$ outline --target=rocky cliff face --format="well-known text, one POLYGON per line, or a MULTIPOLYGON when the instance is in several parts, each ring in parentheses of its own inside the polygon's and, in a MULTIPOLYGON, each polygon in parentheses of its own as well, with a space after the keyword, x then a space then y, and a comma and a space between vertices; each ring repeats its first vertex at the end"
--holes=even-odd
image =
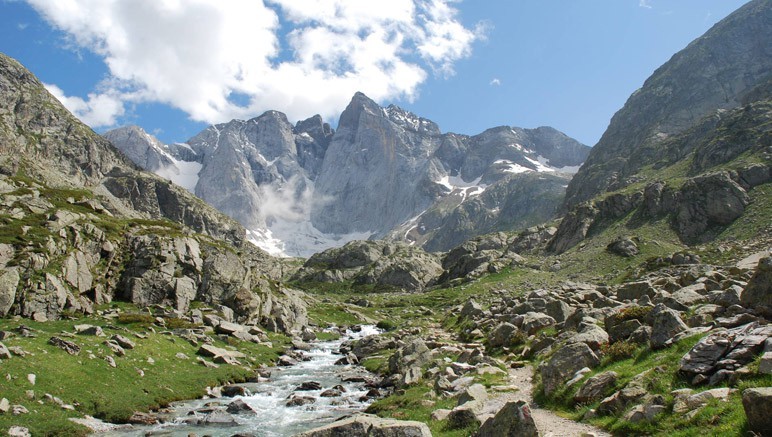
POLYGON ((509 127, 492 128, 477 136, 442 134, 436 124, 393 105, 383 108, 359 92, 342 115, 336 133, 318 115, 292 126, 283 114, 271 110, 255 119, 212 126, 184 144, 160 146, 146 134, 129 127, 110 132, 106 135, 137 164, 149 169, 166 155, 173 164, 154 171, 178 183, 186 182, 178 169, 193 162, 200 166, 191 183, 194 193, 249 228, 252 240, 272 253, 306 256, 354 239, 383 238, 423 245, 430 250, 447 250, 465 239, 487 232, 525 227, 553 218, 570 177, 586 157, 590 149, 552 128, 525 129, 509 127))
POLYGON ((569 208, 550 247, 553 251, 563 252, 614 221, 633 213, 641 220, 667 220, 684 243, 693 244, 709 241, 744 214, 753 188, 769 183, 772 166, 772 144, 770 140, 770 105, 772 94, 772 3, 753 0, 719 23, 657 70, 614 117, 609 128, 569 186, 565 203, 569 208))
MULTIPOLYGON (((306 325, 305 306, 300 293, 281 287, 277 280, 284 274, 282 264, 244 241, 245 229, 183 189, 152 174, 141 172, 109 143, 75 119, 27 70, 10 58, 0 55, 0 230, 0 317, 11 314, 42 320, 58 319, 64 311, 91 313, 94 305, 121 298, 141 305, 164 304, 183 314, 192 300, 231 307, 237 319, 288 332, 306 325)), ((146 137, 137 131, 123 132, 128 139, 146 141, 146 137)), ((139 144, 137 156, 152 158, 139 144)), ((165 154, 165 150, 148 141, 153 146, 165 154)))
MULTIPOLYGON (((686 131, 705 117, 714 114, 717 119, 721 117, 720 111, 740 106, 747 95, 772 78, 772 4, 765 0, 756 0, 750 2, 717 24, 704 35, 693 42, 656 71, 613 117, 607 130, 567 189, 565 206, 571 207, 607 190, 618 189, 637 180, 635 175, 648 166, 654 165, 664 156, 662 144, 673 136, 686 131)), ((685 144, 684 155, 691 151, 685 144)))

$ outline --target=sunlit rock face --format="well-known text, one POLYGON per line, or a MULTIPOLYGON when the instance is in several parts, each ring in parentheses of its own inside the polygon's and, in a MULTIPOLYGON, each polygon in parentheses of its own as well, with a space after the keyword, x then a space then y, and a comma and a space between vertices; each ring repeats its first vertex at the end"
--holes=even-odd
POLYGON ((470 237, 493 231, 518 229, 551 219, 562 201, 566 185, 588 154, 590 149, 552 128, 525 129, 501 126, 473 136, 442 132, 435 123, 393 105, 383 108, 363 94, 357 92, 341 116, 335 132, 318 115, 292 125, 282 113, 271 111, 248 121, 237 120, 209 127, 185 143, 163 145, 137 128, 122 128, 105 134, 136 163, 182 185, 247 227, 251 241, 275 255, 305 256, 358 239, 383 238, 420 245, 432 251, 447 250, 470 237))

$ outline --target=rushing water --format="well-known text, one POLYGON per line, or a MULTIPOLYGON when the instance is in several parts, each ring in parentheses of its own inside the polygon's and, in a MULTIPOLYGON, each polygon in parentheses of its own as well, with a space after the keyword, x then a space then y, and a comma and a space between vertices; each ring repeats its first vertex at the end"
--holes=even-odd
POLYGON ((360 375, 364 373, 363 369, 350 366, 342 366, 333 364, 342 356, 337 352, 344 341, 379 333, 373 326, 363 326, 361 332, 348 332, 339 340, 313 343, 311 351, 304 353, 310 360, 301 362, 291 367, 273 368, 270 380, 266 382, 239 384, 247 388, 253 395, 233 398, 213 398, 181 402, 173 405, 175 420, 171 423, 153 426, 135 427, 130 430, 116 431, 99 435, 106 436, 186 436, 192 433, 197 435, 230 436, 237 434, 250 434, 263 437, 279 437, 290 436, 331 422, 338 418, 365 409, 371 401, 359 401, 368 392, 363 383, 343 382, 342 375, 355 371, 360 375), (193 425, 185 424, 185 419, 195 415, 204 416, 195 411, 212 405, 226 406, 238 398, 251 407, 256 413, 234 414, 237 426, 193 425), (315 402, 309 405, 288 407, 286 403, 293 394, 315 398, 315 402), (341 396, 331 397, 320 397, 321 392, 341 384, 345 389, 341 396), (309 381, 320 382, 321 390, 297 391, 298 386, 309 381))

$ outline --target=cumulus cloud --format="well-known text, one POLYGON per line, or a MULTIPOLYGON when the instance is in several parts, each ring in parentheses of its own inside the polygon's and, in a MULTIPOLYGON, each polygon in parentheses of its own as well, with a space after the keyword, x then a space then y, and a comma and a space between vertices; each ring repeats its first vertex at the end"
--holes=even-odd
POLYGON ((494 86, 500 86, 501 84, 501 80, 497 78, 493 78, 490 82, 489 85, 494 86))
POLYGON ((454 62, 470 55, 473 43, 482 36, 479 28, 468 28, 460 21, 452 0, 228 0, 27 0, 48 22, 64 32, 75 46, 89 49, 102 57, 109 71, 112 88, 79 100, 75 97, 64 97, 69 106, 102 121, 109 121, 121 113, 119 107, 108 107, 107 102, 160 102, 184 110, 193 120, 214 123, 236 118, 249 118, 271 108, 283 111, 293 120, 318 113, 327 118, 336 117, 356 91, 362 91, 377 100, 401 98, 412 100, 417 96, 420 86, 431 74, 452 75, 454 62), (98 117, 98 107, 106 112, 98 117))
POLYGON ((88 125, 94 127, 98 127, 111 126, 115 125, 117 118, 124 114, 125 111, 121 96, 116 93, 111 91, 107 93, 89 93, 87 100, 76 96, 66 96, 63 90, 54 84, 44 84, 47 90, 63 104, 68 110, 74 114, 82 121, 88 125))
POLYGON ((652 5, 650 4, 650 0, 639 0, 639 7, 650 9, 652 9, 652 5))

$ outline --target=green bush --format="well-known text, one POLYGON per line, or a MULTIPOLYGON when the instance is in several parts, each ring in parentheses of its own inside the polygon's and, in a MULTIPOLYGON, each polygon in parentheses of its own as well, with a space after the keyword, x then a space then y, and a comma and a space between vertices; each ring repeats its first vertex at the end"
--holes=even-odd
POLYGON ((605 345, 601 348, 603 355, 609 358, 613 362, 619 361, 625 359, 632 358, 635 354, 639 346, 635 343, 628 341, 619 341, 615 343, 607 345, 605 345))
POLYGON ((154 317, 148 314, 130 313, 118 314, 117 322, 121 324, 138 324, 149 325, 154 322, 154 317))
POLYGON ((382 320, 377 323, 376 326, 378 328, 385 331, 392 331, 397 329, 398 328, 395 322, 388 320, 382 320))
POLYGON ((619 312, 617 317, 620 322, 636 319, 636 320, 643 321, 648 315, 651 311, 653 307, 643 306, 632 306, 623 309, 619 312))

